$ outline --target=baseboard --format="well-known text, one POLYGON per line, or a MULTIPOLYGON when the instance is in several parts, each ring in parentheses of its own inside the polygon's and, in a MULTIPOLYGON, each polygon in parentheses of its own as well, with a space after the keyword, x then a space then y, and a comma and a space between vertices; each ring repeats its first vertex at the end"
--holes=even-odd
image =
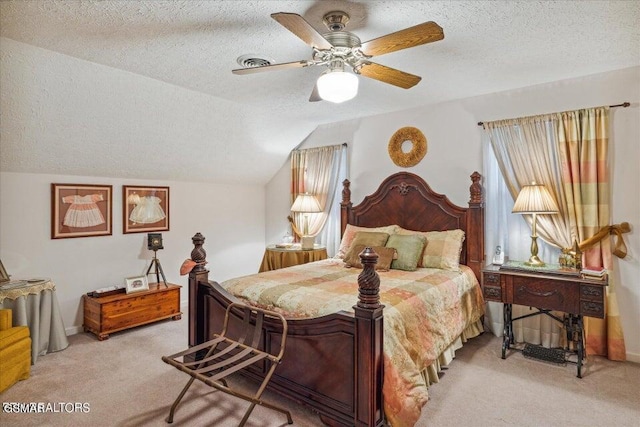
POLYGON ((65 328, 65 333, 67 336, 74 335, 79 333, 84 332, 84 330, 82 326, 72 326, 74 327, 69 327, 65 328))
POLYGON ((636 353, 627 352, 626 355, 627 361, 635 363, 640 363, 640 354, 636 353))

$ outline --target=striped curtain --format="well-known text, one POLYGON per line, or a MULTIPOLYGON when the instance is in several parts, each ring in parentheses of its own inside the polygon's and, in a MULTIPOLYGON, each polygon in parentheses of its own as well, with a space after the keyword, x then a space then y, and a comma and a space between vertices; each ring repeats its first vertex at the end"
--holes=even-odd
MULTIPOLYGON (((610 224, 610 194, 608 145, 609 107, 602 107, 559 113, 557 130, 562 177, 564 192, 567 198, 568 217, 572 232, 577 233, 574 239, 580 242, 594 235, 602 228, 610 224)), ((605 267, 609 272, 609 283, 606 300, 605 319, 585 317, 586 354, 595 354, 605 356, 612 360, 626 360, 626 354, 624 340, 615 291, 611 245, 611 239, 607 238, 583 253, 583 266, 605 267)))

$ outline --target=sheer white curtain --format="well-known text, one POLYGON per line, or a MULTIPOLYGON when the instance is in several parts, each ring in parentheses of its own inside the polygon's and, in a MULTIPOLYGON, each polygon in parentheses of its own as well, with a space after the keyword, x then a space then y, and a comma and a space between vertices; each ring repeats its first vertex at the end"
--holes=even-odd
POLYGON ((334 165, 336 165, 337 173, 333 175, 331 183, 331 188, 333 188, 333 197, 327 200, 328 205, 325 209, 326 217, 326 221, 316 240, 327 248, 328 257, 333 257, 337 252, 339 248, 341 238, 340 229, 341 208, 340 204, 342 200, 342 183, 347 177, 347 150, 345 145, 344 147, 334 153, 334 165))
POLYGON ((292 187, 291 198, 292 204, 298 194, 306 192, 316 196, 323 211, 319 213, 304 214, 292 213, 297 229, 302 229, 303 216, 308 214, 309 224, 309 234, 316 236, 317 242, 327 246, 327 252, 331 256, 337 252, 340 236, 340 217, 341 183, 346 177, 346 144, 326 146, 300 150, 294 150, 291 157, 292 179, 292 187))
MULTIPOLYGON (((513 260, 525 260, 529 258, 531 245, 531 228, 522 215, 511 213, 514 202, 500 170, 488 135, 485 131, 483 135, 483 151, 485 198, 485 252, 490 256, 495 252, 496 246, 500 246, 506 257, 513 260)), ((546 347, 558 347, 564 338, 561 325, 546 315, 539 315, 514 322, 514 337, 517 342, 526 342, 534 344, 540 344, 546 347)), ((489 302, 485 316, 485 324, 496 336, 501 336, 503 332, 503 313, 502 304, 489 302)), ((538 243, 539 249, 538 256, 547 263, 557 263, 560 250, 539 238, 538 243)), ((537 311, 528 307, 513 305, 513 318, 537 311)))

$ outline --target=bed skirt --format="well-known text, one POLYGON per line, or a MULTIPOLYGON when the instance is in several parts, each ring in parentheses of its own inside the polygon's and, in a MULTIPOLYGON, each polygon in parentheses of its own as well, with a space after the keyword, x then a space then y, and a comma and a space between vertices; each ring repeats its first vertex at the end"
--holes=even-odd
POLYGON ((439 355, 438 359, 421 372, 427 386, 439 382, 439 378, 438 374, 442 371, 442 368, 448 366, 455 357, 456 350, 460 349, 466 341, 479 335, 484 332, 482 320, 478 320, 467 327, 457 339, 451 344, 439 355))

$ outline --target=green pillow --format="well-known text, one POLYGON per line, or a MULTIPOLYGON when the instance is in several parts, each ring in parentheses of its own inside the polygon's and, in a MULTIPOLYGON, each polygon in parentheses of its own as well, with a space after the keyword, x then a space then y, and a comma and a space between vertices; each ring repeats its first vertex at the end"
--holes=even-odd
POLYGON ((426 237, 419 235, 403 235, 395 234, 390 236, 385 246, 396 249, 397 255, 397 259, 394 259, 391 264, 391 268, 394 269, 409 271, 415 271, 422 256, 422 254, 426 241, 426 237))

